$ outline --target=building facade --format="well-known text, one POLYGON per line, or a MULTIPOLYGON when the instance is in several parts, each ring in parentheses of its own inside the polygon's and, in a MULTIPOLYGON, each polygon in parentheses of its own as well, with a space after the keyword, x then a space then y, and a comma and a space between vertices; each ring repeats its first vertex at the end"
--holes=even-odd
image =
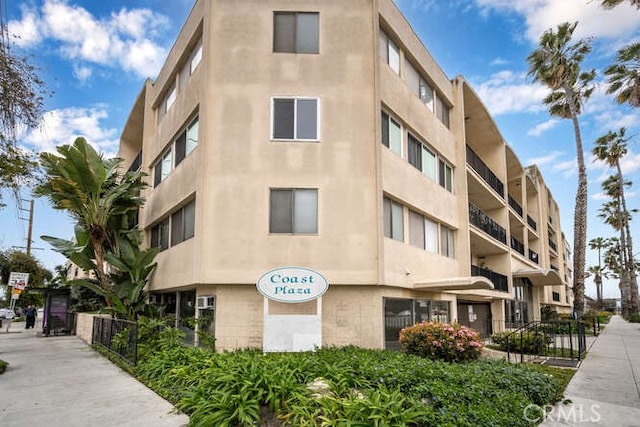
POLYGON ((550 305, 557 311, 571 310, 569 248, 560 229, 559 210, 536 166, 523 167, 473 89, 462 76, 448 79, 391 0, 350 0, 348 9, 343 0, 242 0, 196 1, 156 81, 146 80, 122 132, 119 154, 130 169, 141 169, 150 175, 145 204, 138 218, 148 244, 162 248, 150 287, 151 297, 187 329, 192 317, 207 319, 202 325, 215 335, 218 349, 262 347, 277 334, 285 336, 285 348, 303 348, 308 344, 396 348, 400 328, 423 320, 460 321, 486 334, 540 317, 541 306, 550 305), (321 273, 330 285, 320 299, 292 304, 265 298, 255 283, 266 271, 285 266, 301 266, 321 273), (278 316, 284 321, 274 330, 267 323, 278 316))

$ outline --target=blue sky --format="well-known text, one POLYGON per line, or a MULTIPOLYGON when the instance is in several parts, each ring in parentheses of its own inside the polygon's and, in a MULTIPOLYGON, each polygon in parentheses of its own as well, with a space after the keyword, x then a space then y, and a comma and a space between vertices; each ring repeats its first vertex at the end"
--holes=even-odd
MULTIPOLYGON (((470 81, 493 116, 504 137, 515 150, 524 165, 537 163, 561 210, 561 226, 572 243, 573 210, 576 181, 575 143, 570 122, 550 118, 541 102, 547 90, 528 80, 526 57, 535 48, 541 32, 564 21, 579 21, 576 37, 593 37, 593 49, 584 66, 601 70, 612 62, 617 48, 640 38, 640 13, 625 4, 609 12, 599 8, 597 0, 395 0, 428 50, 450 78, 462 74, 470 81)), ((23 145, 34 151, 53 151, 55 146, 72 142, 76 136, 83 135, 108 156, 116 154, 119 135, 132 105, 146 77, 154 78, 193 4, 192 0, 159 1, 155 0, 27 0, 6 2, 10 33, 16 34, 14 50, 31 56, 52 95, 46 102, 46 112, 41 129, 22 136, 23 145)), ((637 111, 615 104, 605 92, 601 73, 597 90, 580 118, 589 178, 589 215, 588 238, 614 235, 596 216, 602 201, 600 182, 610 173, 605 166, 592 160, 590 150, 594 140, 609 131, 626 125, 629 134, 638 135, 640 128, 640 116, 637 111)), ((67 238, 72 235, 71 221, 65 214, 53 211, 44 200, 35 199, 34 245, 34 253, 49 269, 65 261, 38 237, 49 235, 67 238)), ((18 211, 14 200, 5 195, 8 206, 0 212, 0 249, 25 245, 27 233, 26 212, 18 211)), ((629 195, 629 207, 639 208, 640 134, 630 143, 624 173, 635 183, 629 195)), ((605 296, 619 296, 616 282, 605 283, 605 296)), ((635 219, 634 232, 636 247, 640 247, 640 219, 635 219)), ((596 254, 588 252, 587 265, 597 264, 596 254)), ((594 288, 588 279, 587 294, 595 295, 594 288)), ((31 196, 26 190, 21 197, 28 200, 31 196)))

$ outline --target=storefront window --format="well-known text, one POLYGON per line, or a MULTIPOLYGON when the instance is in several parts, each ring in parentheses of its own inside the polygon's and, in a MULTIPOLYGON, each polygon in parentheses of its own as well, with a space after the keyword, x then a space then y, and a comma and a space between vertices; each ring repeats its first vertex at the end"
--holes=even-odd
POLYGON ((449 322, 449 301, 436 301, 419 299, 384 298, 385 325, 385 349, 400 349, 399 338, 400 331, 404 328, 423 321, 432 321, 449 322))

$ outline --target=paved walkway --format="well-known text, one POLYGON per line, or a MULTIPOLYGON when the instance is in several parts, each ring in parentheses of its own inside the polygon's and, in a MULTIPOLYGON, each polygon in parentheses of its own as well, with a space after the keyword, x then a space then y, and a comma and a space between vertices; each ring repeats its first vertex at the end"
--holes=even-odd
POLYGON ((623 427, 640 426, 640 324, 628 323, 618 316, 614 316, 590 349, 587 356, 570 382, 565 392, 565 397, 573 402, 569 405, 558 405, 548 412, 546 421, 542 425, 547 427, 556 426, 602 426, 623 427))
POLYGON ((8 333, 4 327, 0 333, 0 358, 10 364, 6 371, 0 377, 0 425, 4 427, 64 427, 112 427, 116 426, 155 427, 178 427, 188 424, 188 417, 183 414, 177 414, 172 405, 89 347, 80 339, 74 336, 56 337, 37 337, 38 328, 26 330, 24 322, 14 322, 8 333))

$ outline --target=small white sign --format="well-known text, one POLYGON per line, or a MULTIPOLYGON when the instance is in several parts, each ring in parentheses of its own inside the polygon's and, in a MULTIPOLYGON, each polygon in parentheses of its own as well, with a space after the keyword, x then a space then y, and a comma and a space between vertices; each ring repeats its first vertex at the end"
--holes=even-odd
POLYGON ((28 283, 29 277, 29 273, 11 272, 10 274, 8 286, 12 287, 15 289, 24 290, 28 283))
POLYGON ((269 271, 263 274, 258 280, 256 285, 259 292, 269 299, 281 302, 292 303, 296 303, 314 300, 320 297, 327 291, 329 284, 325 277, 317 271, 302 267, 281 267, 269 271))

